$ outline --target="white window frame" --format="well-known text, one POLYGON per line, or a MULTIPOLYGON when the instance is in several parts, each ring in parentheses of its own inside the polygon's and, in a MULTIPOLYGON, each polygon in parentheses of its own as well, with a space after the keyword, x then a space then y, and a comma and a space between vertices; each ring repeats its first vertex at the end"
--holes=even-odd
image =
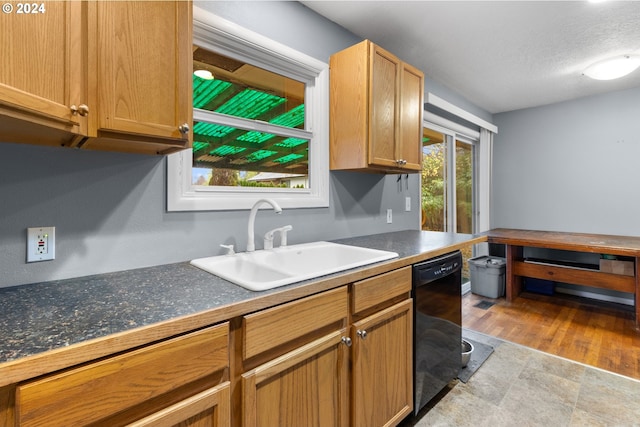
MULTIPOLYGON (((238 60, 251 63, 271 71, 305 83, 305 133, 311 132, 312 138, 309 143, 309 176, 310 188, 303 189, 238 187, 212 187, 192 185, 192 150, 188 149, 167 156, 167 211, 233 210, 250 209, 258 199, 268 197, 277 201, 282 208, 329 207, 329 143, 328 139, 329 121, 329 68, 327 64, 197 7, 193 7, 193 27, 194 44, 238 60)), ((194 109, 194 120, 198 118, 198 111, 194 109)), ((272 126, 264 122, 264 128, 272 126)))

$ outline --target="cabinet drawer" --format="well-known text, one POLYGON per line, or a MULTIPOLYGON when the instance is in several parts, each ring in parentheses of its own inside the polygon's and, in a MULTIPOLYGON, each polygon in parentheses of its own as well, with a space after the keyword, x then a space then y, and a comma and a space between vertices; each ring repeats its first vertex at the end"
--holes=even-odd
POLYGON ((228 367, 228 322, 220 325, 169 340, 30 382, 18 385, 16 400, 18 426, 86 425, 132 407, 228 367))
POLYGON ((197 420, 202 423, 197 426, 210 426, 225 427, 230 426, 230 382, 226 381, 220 385, 197 394, 181 402, 179 402, 159 412, 127 425, 126 427, 177 427, 196 426, 195 421, 197 420))
POLYGON ((411 288, 411 266, 402 268, 354 283, 352 291, 353 303, 353 312, 358 313, 375 306, 402 294, 410 292, 411 288))
POLYGON ((252 314, 243 317, 244 336, 243 355, 245 359, 249 358, 285 343, 301 337, 346 318, 347 314, 347 286, 288 303, 252 314))

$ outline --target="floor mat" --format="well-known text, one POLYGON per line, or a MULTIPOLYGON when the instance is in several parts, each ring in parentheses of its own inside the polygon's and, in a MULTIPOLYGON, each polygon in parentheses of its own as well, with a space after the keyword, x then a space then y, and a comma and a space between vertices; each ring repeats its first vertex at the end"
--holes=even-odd
POLYGON ((461 369, 458 377, 462 382, 466 383, 469 379, 476 371, 488 358, 493 353, 494 347, 490 345, 478 342, 463 336, 463 339, 471 343, 474 348, 469 361, 466 367, 461 369))
POLYGON ((486 301, 487 300, 483 300, 474 305, 474 307, 475 307, 486 310, 488 309, 495 304, 494 302, 486 301))

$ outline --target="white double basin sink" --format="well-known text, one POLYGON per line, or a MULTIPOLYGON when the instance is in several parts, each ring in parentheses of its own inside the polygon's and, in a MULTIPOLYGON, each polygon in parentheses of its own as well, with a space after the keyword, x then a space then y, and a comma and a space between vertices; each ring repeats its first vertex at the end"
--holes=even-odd
POLYGON ((398 254, 393 252, 321 241, 310 243, 294 245, 272 249, 203 258, 192 260, 191 264, 199 268, 252 291, 262 291, 370 264, 396 258, 398 254))

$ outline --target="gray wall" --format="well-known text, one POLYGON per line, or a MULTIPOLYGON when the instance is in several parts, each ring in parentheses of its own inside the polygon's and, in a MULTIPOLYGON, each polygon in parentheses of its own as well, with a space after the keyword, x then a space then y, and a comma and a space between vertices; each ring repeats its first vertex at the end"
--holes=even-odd
POLYGON ((500 227, 640 236, 640 199, 637 188, 640 181, 640 119, 640 87, 541 107, 521 110, 494 115, 494 122, 500 130, 495 138, 493 183, 492 227, 500 227))
MULTIPOLYGON (((241 251, 245 248, 248 211, 204 212, 166 212, 166 162, 164 158, 129 154, 111 153, 0 143, 0 287, 114 271, 182 261, 221 253, 219 243, 234 243, 241 251), (56 260, 26 264, 26 228, 34 226, 56 226, 56 260)), ((419 227, 418 198, 419 175, 409 175, 409 189, 397 187, 396 176, 338 172, 331 174, 330 208, 287 210, 277 216, 268 211, 259 212, 256 224, 256 236, 275 226, 292 224, 294 228, 289 237, 290 243, 339 238, 419 227), (412 197, 414 210, 404 213, 404 196, 412 197), (394 209, 393 224, 386 224, 386 208, 394 209)), ((360 40, 296 2, 210 2, 205 6, 226 18, 327 62, 330 54, 360 40)))
MULTIPOLYGON (((228 20, 236 23, 323 61, 327 62, 332 51, 326 49, 326 46, 335 46, 334 51, 338 51, 361 41, 362 39, 330 21, 323 18, 319 19, 317 14, 298 2, 258 1, 194 1, 194 5, 201 8, 212 12, 228 20), (276 15, 283 25, 273 25, 271 21, 261 17, 276 15), (320 40, 316 34, 322 34, 320 40)), ((469 101, 453 89, 445 86, 425 75, 425 93, 430 92, 467 111, 487 121, 492 122, 492 115, 469 101)), ((470 125, 435 108, 428 108, 434 112, 454 121, 470 125)), ((401 58, 409 63, 409 58, 401 58)))

